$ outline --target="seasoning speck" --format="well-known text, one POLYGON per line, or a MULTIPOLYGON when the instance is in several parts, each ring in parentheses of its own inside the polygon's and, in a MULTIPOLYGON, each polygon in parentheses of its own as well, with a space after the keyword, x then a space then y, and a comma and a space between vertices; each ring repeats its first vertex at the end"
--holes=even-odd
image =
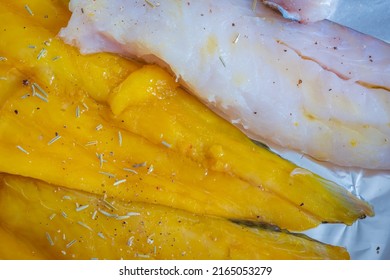
POLYGON ((124 171, 130 172, 135 174, 139 174, 138 173, 136 170, 128 168, 123 168, 124 171))
POLYGON ((155 4, 148 0, 145 0, 145 1, 148 5, 149 6, 152 8, 156 8, 154 7, 159 6, 159 3, 155 4))
POLYGON ((108 172, 100 171, 99 170, 99 174, 101 174, 109 177, 110 178, 114 178, 117 177, 113 174, 108 172))
POLYGON ((30 7, 26 4, 24 7, 28 13, 32 16, 34 15, 30 7))
POLYGON ((44 57, 46 56, 47 52, 48 51, 44 48, 43 47, 39 53, 38 52, 37 60, 39 60, 44 57))
POLYGON ((37 89, 46 97, 48 97, 48 94, 47 93, 41 86, 34 82, 33 84, 32 82, 32 87, 36 88, 37 89))
POLYGON ((240 33, 239 32, 233 41, 233 44, 236 44, 238 41, 240 37, 240 33))
POLYGON ((171 148, 172 145, 166 142, 167 141, 162 141, 161 143, 168 148, 171 148))
POLYGON ((151 164, 150 167, 149 166, 147 174, 149 174, 153 172, 154 168, 153 164, 152 166, 151 164))
POLYGON ((18 145, 19 146, 16 146, 18 149, 28 155, 30 153, 27 151, 22 147, 18 145))
POLYGON ((37 97, 43 101, 46 102, 48 102, 48 99, 40 94, 36 92, 33 94, 33 95, 37 97))
POLYGON ((118 138, 119 146, 121 147, 122 146, 122 142, 123 140, 122 139, 122 135, 120 131, 118 131, 118 138))
POLYGON ((76 223, 83 227, 91 231, 93 231, 91 227, 90 227, 84 223, 80 221, 79 221, 76 223))
POLYGON ((47 231, 45 234, 47 239, 52 247, 53 245, 54 247, 54 242, 51 237, 49 233, 47 231))
POLYGON ((72 241, 70 241, 67 245, 66 243, 66 248, 68 248, 72 246, 76 241, 74 238, 72 241))
POLYGON ((113 214, 109 213, 108 212, 101 209, 98 209, 99 212, 104 215, 108 217, 112 217, 116 218, 118 215, 117 214, 113 214))
POLYGON ((220 57, 219 55, 219 60, 220 60, 224 68, 225 66, 226 68, 226 65, 224 60, 221 55, 220 57))
POLYGON ((130 216, 139 216, 142 215, 138 212, 129 212, 125 215, 130 216))
POLYGON ((89 207, 88 203, 87 205, 83 205, 76 208, 76 211, 79 212, 88 208, 89 207))
POLYGON ((91 218, 91 219, 95 220, 97 214, 97 210, 95 210, 92 215, 91 218))
POLYGON ((134 236, 132 236, 128 239, 127 244, 127 246, 131 247, 133 243, 134 239, 134 236))
POLYGON ((120 185, 121 184, 126 182, 126 179, 121 179, 123 180, 117 180, 116 183, 115 181, 113 185, 116 186, 120 185))
POLYGON ((80 116, 80 106, 77 106, 76 109, 76 118, 79 118, 80 116))
POLYGON ((60 139, 62 137, 60 135, 56 135, 55 137, 50 140, 50 141, 46 144, 51 145, 60 139))
POLYGON ((136 252, 135 257, 144 258, 150 258, 150 256, 146 254, 141 254, 137 253, 136 252))
POLYGON ((96 140, 92 141, 90 141, 85 144, 85 146, 91 146, 99 144, 98 143, 98 141, 96 140))
POLYGON ((52 61, 55 61, 61 58, 61 56, 56 56, 52 58, 52 61))

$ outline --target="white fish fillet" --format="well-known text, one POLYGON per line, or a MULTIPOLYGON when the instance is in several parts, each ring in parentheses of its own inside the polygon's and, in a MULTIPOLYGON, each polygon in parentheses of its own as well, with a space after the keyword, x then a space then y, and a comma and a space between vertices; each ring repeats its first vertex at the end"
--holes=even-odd
POLYGON ((302 22, 313 22, 329 18, 335 11, 337 7, 338 0, 280 0, 262 0, 262 2, 278 10, 282 13, 284 17, 302 22))
POLYGON ((329 161, 337 165, 390 170, 390 45, 378 40, 325 20, 308 24, 302 24, 284 19, 277 13, 258 3, 255 12, 252 8, 252 1, 238 0, 213 1, 209 0, 186 1, 172 0, 157 1, 115 0, 71 0, 70 8, 74 12, 69 23, 59 34, 65 42, 78 46, 82 53, 109 51, 167 65, 187 87, 211 108, 239 127, 251 137, 267 144, 277 145, 302 152, 322 161, 329 161))

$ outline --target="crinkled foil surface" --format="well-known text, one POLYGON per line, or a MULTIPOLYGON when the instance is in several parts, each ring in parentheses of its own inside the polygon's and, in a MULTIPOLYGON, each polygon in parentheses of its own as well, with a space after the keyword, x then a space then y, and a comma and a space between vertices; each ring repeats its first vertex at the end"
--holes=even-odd
POLYGON ((390 0, 338 0, 338 7, 334 14, 329 18, 330 20, 341 24, 350 27, 363 33, 369 34, 385 41, 390 42, 390 0))

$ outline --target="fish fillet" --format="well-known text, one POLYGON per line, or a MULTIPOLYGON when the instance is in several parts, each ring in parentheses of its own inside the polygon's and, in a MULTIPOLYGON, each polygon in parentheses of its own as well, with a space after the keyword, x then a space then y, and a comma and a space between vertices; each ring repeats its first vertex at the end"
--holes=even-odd
POLYGON ((65 42, 77 46, 83 54, 106 51, 168 66, 181 82, 211 108, 244 131, 252 138, 267 144, 280 146, 299 151, 322 161, 329 161, 337 165, 390 170, 390 45, 384 42, 326 20, 305 24, 285 19, 276 12, 259 3, 252 10, 252 1, 237 0, 215 1, 206 0, 190 1, 169 0, 163 1, 109 0, 72 0, 69 7, 73 13, 67 27, 62 29, 59 35, 65 42))

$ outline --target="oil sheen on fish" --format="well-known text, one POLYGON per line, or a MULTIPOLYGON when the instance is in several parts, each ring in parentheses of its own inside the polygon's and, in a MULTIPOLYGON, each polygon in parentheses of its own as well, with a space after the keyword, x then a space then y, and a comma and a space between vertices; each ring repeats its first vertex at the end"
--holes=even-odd
POLYGON ((242 129, 248 136, 267 144, 281 146, 302 152, 322 161, 329 161, 337 165, 390 170, 390 45, 381 41, 326 20, 304 24, 288 20, 259 2, 253 10, 252 1, 238 0, 212 1, 208 0, 187 1, 171 0, 159 1, 113 0, 72 0, 69 5, 73 13, 67 27, 61 30, 59 35, 68 43, 78 46, 83 54, 106 51, 167 65, 183 84, 213 110, 242 129))

